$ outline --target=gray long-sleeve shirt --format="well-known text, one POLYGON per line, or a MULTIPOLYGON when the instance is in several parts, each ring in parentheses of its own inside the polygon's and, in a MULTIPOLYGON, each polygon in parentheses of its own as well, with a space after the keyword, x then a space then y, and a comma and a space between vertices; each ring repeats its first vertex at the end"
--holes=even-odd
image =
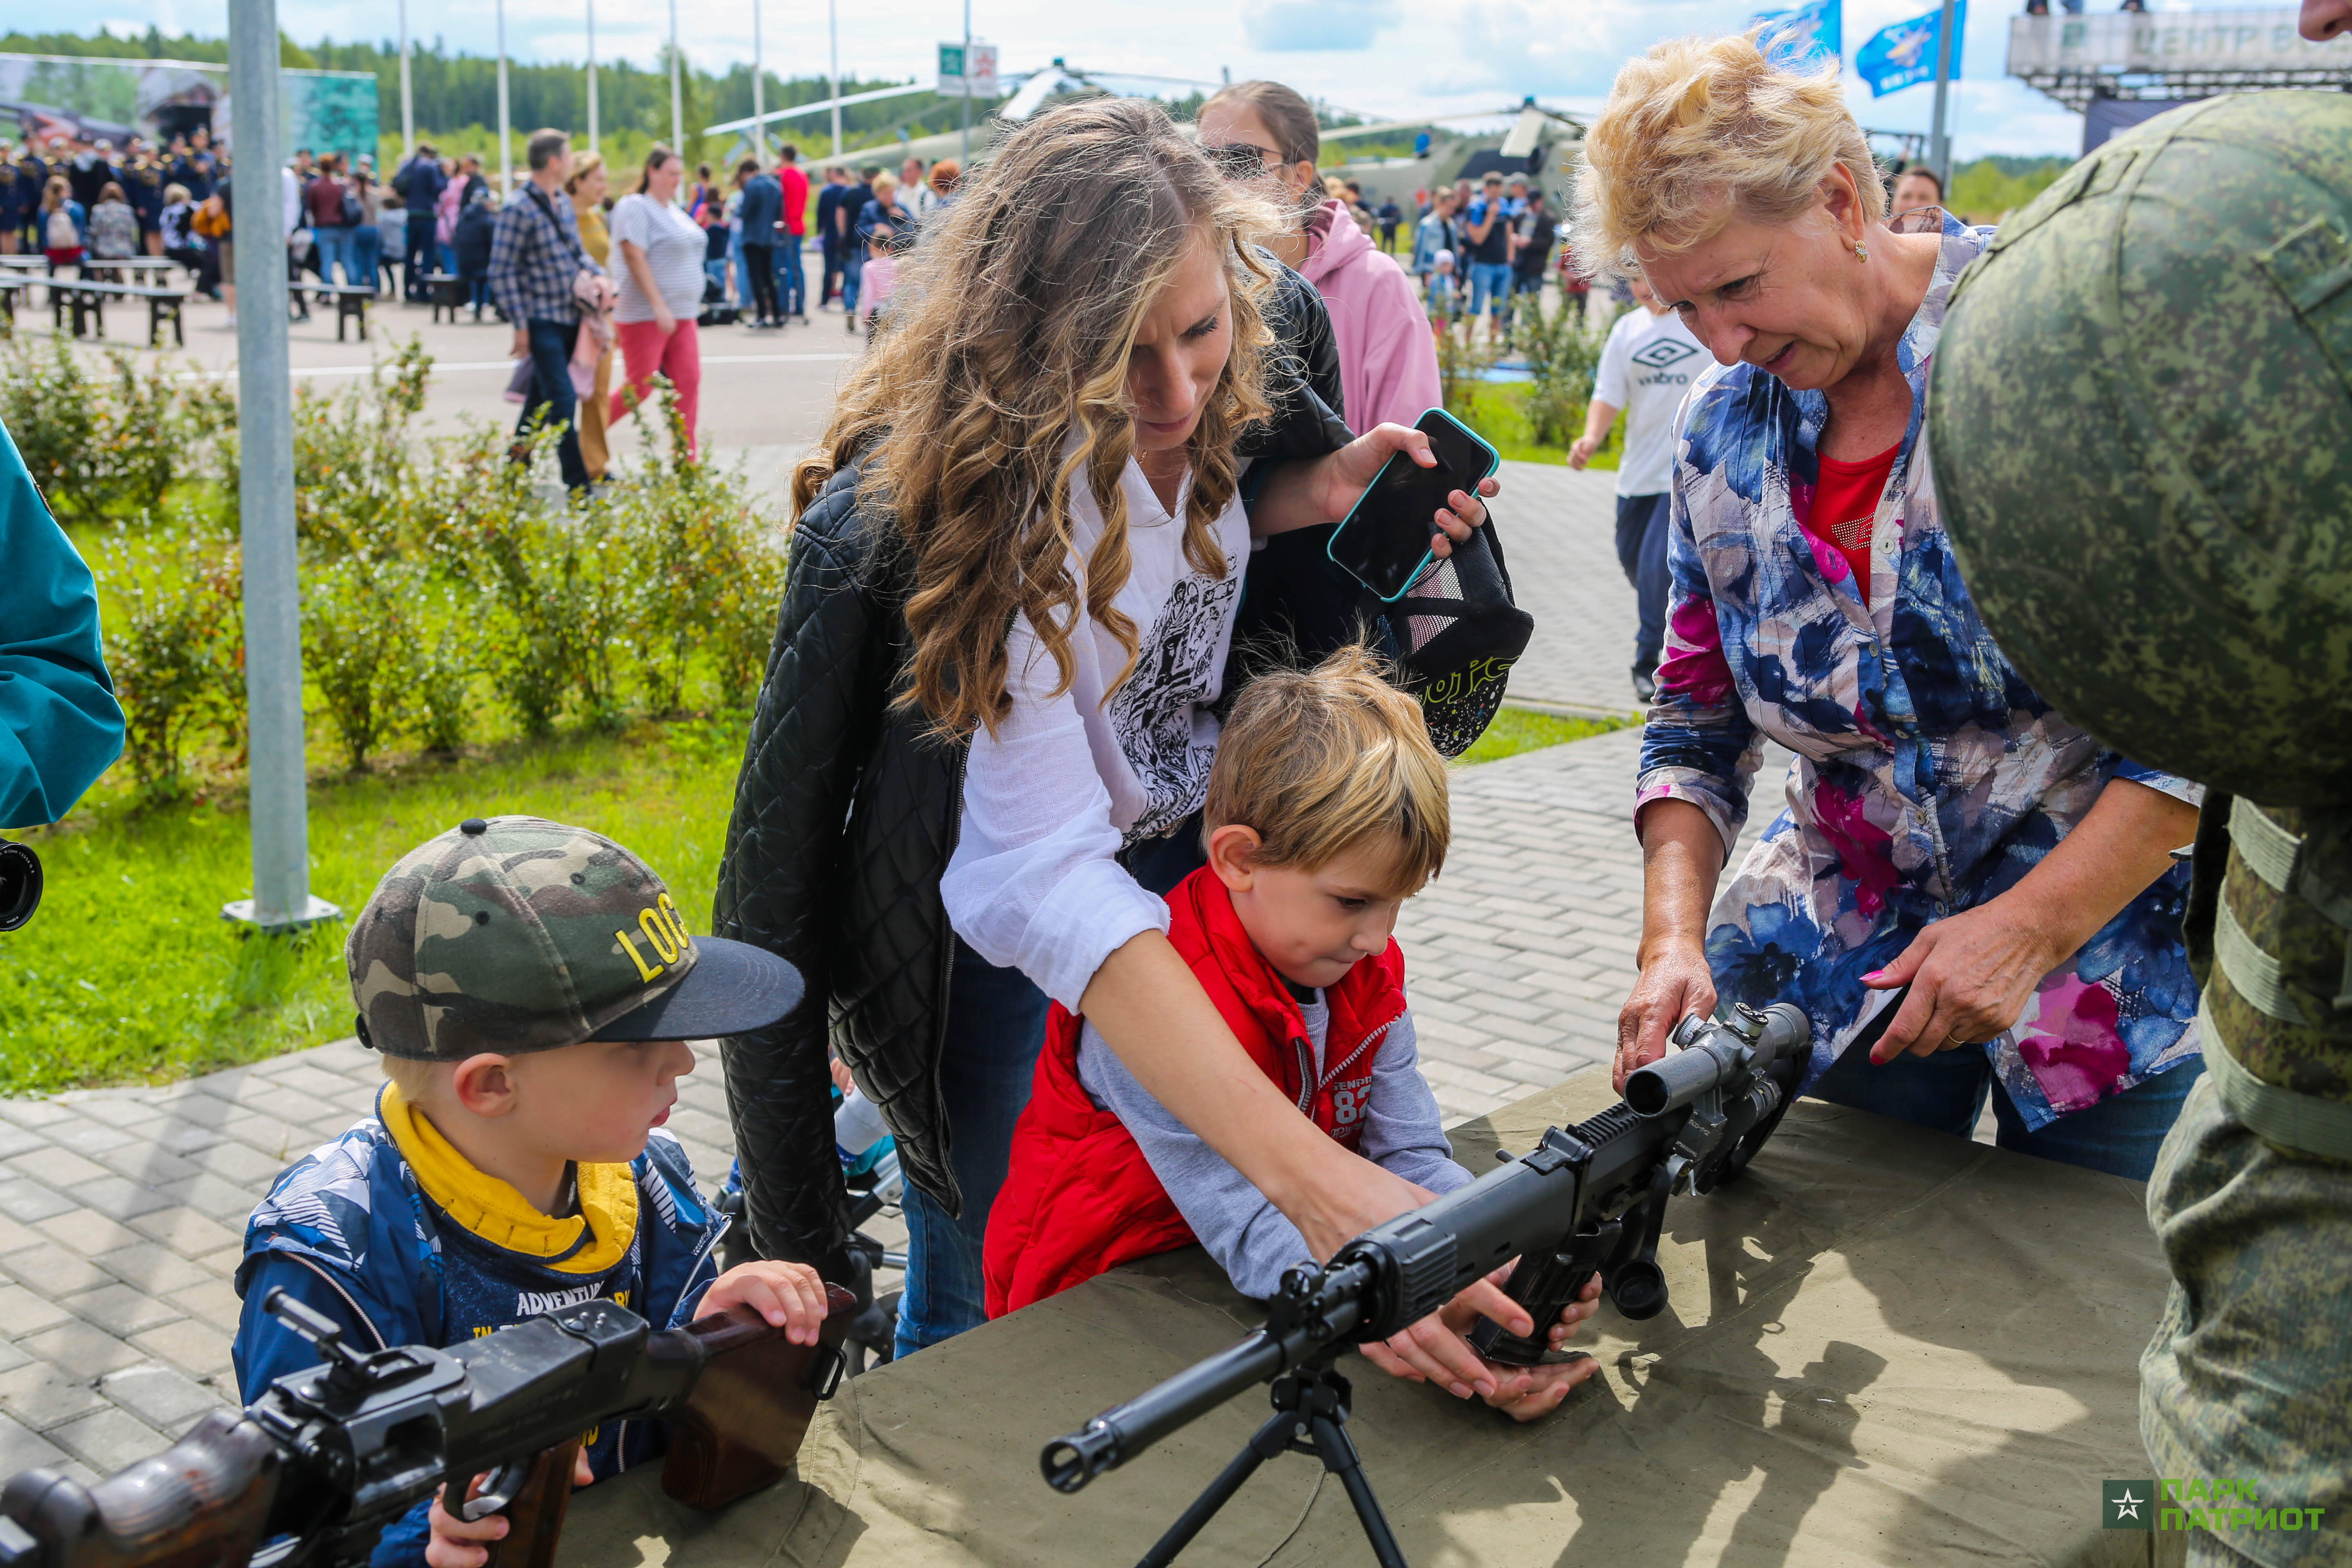
MULTIPOLYGON (((1314 1261, 1301 1234, 1251 1182, 1160 1105, 1134 1078, 1088 1023, 1082 1029, 1076 1066, 1080 1081, 1097 1103, 1119 1117, 1196 1237, 1243 1294, 1261 1300, 1273 1294, 1288 1268, 1314 1261)), ((1371 1065, 1371 1082, 1361 1104, 1363 1126, 1358 1152, 1394 1174, 1441 1195, 1473 1181, 1472 1173, 1452 1161, 1433 1096, 1418 1070, 1415 1031, 1408 1010, 1389 1027, 1371 1065)), ((1323 1067, 1329 1013, 1320 992, 1300 1005, 1319 1076, 1323 1067)))

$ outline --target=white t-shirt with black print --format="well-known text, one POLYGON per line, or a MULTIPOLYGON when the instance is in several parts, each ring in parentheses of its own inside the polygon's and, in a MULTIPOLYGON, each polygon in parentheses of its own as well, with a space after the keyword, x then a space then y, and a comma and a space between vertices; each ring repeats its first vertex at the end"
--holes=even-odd
MULTIPOLYGON (((1165 832, 1202 804, 1219 733, 1214 715, 1251 546, 1248 519, 1236 495, 1212 529, 1227 565, 1221 578, 1196 574, 1183 551, 1182 494, 1172 516, 1131 458, 1119 481, 1128 514, 1131 574, 1114 601, 1139 634, 1136 670, 1106 704, 1104 695, 1127 661, 1112 632, 1082 614, 1070 639, 1075 678, 1069 689, 1050 698, 1057 669, 1024 616, 1016 618, 1007 642, 1011 710, 994 734, 976 732, 965 777, 961 834, 940 887, 952 929, 990 963, 1017 968, 1072 1012, 1102 961, 1142 930, 1169 928, 1165 903, 1136 883, 1114 858, 1123 846, 1165 832)), ((1084 604, 1084 568, 1104 524, 1083 482, 1073 502, 1074 577, 1084 604)))
POLYGON ((1655 315, 1638 304, 1614 322, 1599 362, 1593 396, 1625 411, 1626 433, 1615 489, 1620 497, 1664 493, 1670 488, 1675 455, 1672 437, 1673 419, 1690 384, 1717 363, 1674 310, 1655 315))

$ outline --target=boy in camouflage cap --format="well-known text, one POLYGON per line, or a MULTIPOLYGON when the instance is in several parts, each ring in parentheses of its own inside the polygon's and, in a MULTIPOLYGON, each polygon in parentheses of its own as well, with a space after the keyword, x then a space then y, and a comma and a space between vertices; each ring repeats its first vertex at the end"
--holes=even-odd
MULTIPOLYGON (((276 1287, 338 1321, 362 1351, 409 1342, 447 1346, 582 1300, 607 1297, 662 1329, 740 1303, 813 1344, 826 1314, 826 1287, 806 1265, 761 1261, 719 1273, 713 1257, 725 1223, 702 1201, 682 1147, 661 1127, 695 1058, 686 1041, 764 1027, 799 1002, 802 982, 789 964, 759 948, 688 932, 664 882, 626 849, 595 833, 529 816, 472 818, 401 858, 354 922, 345 949, 361 1041, 383 1054, 388 1080, 372 1115, 284 1172, 250 1220, 236 1285, 246 1304, 234 1350, 242 1398, 249 1402, 272 1380, 316 1363, 316 1352, 258 1308, 276 1287)), ((379 1568, 433 1561, 446 1568, 479 1564, 508 1527, 503 1516, 463 1522, 434 1501, 386 1531, 372 1561, 379 1568)), ((589 1435, 574 1479, 583 1484, 662 1452, 660 1423, 618 1422, 589 1435)))

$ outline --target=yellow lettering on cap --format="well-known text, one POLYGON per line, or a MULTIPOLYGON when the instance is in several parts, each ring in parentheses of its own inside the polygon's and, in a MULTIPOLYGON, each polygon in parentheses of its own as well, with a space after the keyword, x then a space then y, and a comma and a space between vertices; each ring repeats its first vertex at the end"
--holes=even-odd
POLYGON ((649 968, 646 964, 627 932, 624 931, 616 931, 614 934, 635 965, 643 980, 648 984, 667 971, 661 964, 649 968))
POLYGON ((678 949, 672 940, 665 920, 654 908, 641 910, 638 923, 657 954, 666 963, 675 962, 678 956, 678 949))
POLYGON ((657 906, 669 925, 680 952, 691 949, 691 939, 671 896, 666 891, 658 896, 657 906))

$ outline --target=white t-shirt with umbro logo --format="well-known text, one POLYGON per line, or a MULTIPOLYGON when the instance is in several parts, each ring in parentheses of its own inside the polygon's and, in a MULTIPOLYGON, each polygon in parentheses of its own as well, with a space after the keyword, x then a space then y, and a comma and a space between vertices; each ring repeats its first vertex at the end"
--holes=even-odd
POLYGON ((1699 374, 1716 363, 1673 310, 1658 315, 1639 305, 1615 321, 1601 356, 1594 397, 1626 411, 1625 447, 1618 472, 1616 494, 1626 496, 1663 493, 1670 488, 1674 458, 1670 437, 1674 416, 1687 389, 1699 374))

